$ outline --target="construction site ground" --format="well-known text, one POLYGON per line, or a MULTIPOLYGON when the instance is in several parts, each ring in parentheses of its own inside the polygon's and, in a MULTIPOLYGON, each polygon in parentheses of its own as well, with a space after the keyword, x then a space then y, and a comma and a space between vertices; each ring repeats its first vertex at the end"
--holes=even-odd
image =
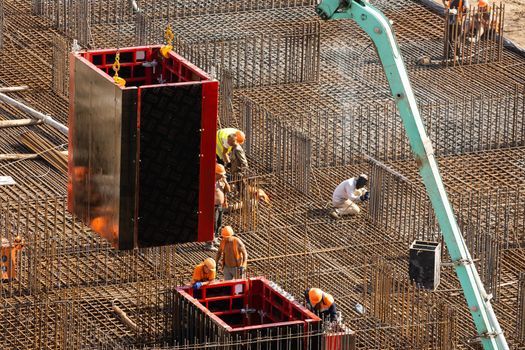
MULTIPOLYGON (((314 12, 315 0, 285 0, 257 3, 251 0, 205 1, 137 1, 145 17, 134 16, 127 1, 77 1, 70 4, 48 1, 0 0, 0 39, 0 86, 29 86, 27 91, 7 94, 67 125, 69 104, 68 53, 75 38, 83 48, 125 47, 148 44, 162 44, 166 24, 170 22, 177 37, 173 48, 221 81, 220 125, 243 128, 247 135, 246 148, 250 164, 249 188, 262 188, 270 196, 270 203, 258 202, 248 193, 242 204, 234 191, 223 223, 232 225, 249 250, 248 276, 265 276, 302 302, 304 289, 317 286, 333 295, 346 323, 356 334, 358 349, 480 349, 480 344, 456 274, 443 247, 440 284, 434 292, 416 288, 408 279, 408 248, 415 239, 440 242, 444 244, 376 53, 367 36, 350 21, 320 21, 314 12), (333 220, 329 215, 332 191, 343 180, 362 173, 369 173, 371 197, 360 215, 333 220)), ((215 254, 205 250, 202 243, 118 251, 67 211, 67 174, 56 164, 41 158, 0 162, 0 176, 12 176, 17 185, 0 186, 0 237, 12 241, 16 235, 22 236, 25 245, 18 260, 16 280, 0 283, 0 349, 70 349, 193 348, 169 343, 173 318, 169 296, 174 287, 189 283, 194 265, 215 254), (113 313, 112 304, 117 303, 139 327, 131 331, 113 313)), ((470 64, 418 66, 420 56, 442 57, 444 18, 417 1, 406 0, 372 1, 392 21, 426 128, 433 143, 443 180, 460 226, 511 349, 525 348, 525 54, 502 46, 494 48, 496 60, 470 64)), ((67 150, 67 137, 47 125, 0 129, 0 154, 33 153, 21 140, 22 134, 39 144, 45 138, 57 152, 67 150)), ((505 33, 523 47, 523 4, 506 2, 505 33)), ((16 108, 0 102, 0 120, 29 118, 16 108)))

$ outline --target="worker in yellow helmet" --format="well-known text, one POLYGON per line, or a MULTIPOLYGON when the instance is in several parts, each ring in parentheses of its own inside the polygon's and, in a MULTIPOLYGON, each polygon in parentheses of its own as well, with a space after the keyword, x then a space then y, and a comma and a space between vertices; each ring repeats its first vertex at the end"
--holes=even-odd
POLYGON ((199 289, 201 286, 206 285, 215 280, 216 276, 216 261, 212 258, 206 258, 204 261, 196 266, 193 273, 192 279, 193 289, 199 289))
POLYGON ((236 278, 245 278, 245 271, 247 263, 247 252, 244 244, 238 237, 234 237, 234 232, 231 226, 224 226, 221 231, 222 239, 217 253, 216 260, 223 268, 224 280, 230 280, 236 278), (223 259, 221 264, 221 258, 223 259))
POLYGON ((230 155, 234 146, 238 145, 242 145, 245 141, 245 136, 244 132, 234 128, 224 128, 217 131, 216 144, 216 150, 217 162, 225 165, 229 164, 231 160, 230 155))
POLYGON ((337 309, 334 300, 333 296, 329 294, 324 292, 318 288, 311 288, 306 290, 304 294, 305 298, 306 307, 320 317, 324 319, 328 318, 332 322, 337 320, 337 309))

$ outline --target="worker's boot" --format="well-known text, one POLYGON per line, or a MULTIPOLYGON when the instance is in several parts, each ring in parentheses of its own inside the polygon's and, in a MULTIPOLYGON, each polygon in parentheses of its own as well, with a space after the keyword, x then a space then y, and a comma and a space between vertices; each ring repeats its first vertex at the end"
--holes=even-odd
POLYGON ((334 219, 336 219, 336 220, 340 218, 339 214, 337 213, 336 209, 334 209, 330 212, 330 216, 334 219))
POLYGON ((204 249, 205 247, 205 250, 211 251, 215 251, 214 252, 218 251, 218 249, 215 245, 214 247, 213 241, 210 241, 206 242, 204 249))

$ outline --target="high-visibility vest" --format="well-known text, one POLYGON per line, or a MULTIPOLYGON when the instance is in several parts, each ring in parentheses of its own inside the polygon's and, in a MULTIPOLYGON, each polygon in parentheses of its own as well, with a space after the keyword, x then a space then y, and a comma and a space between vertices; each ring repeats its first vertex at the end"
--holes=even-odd
MULTIPOLYGON (((216 152, 217 156, 221 159, 223 159, 223 155, 224 147, 223 143, 227 143, 228 136, 232 134, 235 134, 238 130, 239 129, 231 128, 223 128, 225 129, 220 129, 217 131, 216 144, 216 152)), ((228 152, 230 152, 232 148, 231 145, 228 149, 228 152)))

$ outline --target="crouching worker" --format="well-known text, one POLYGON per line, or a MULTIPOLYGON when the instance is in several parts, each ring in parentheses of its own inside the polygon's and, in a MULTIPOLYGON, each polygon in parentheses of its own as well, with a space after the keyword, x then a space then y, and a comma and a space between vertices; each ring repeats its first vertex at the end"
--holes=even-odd
POLYGON ((305 298, 306 307, 317 315, 324 320, 328 318, 330 322, 337 321, 337 311, 335 302, 333 297, 329 294, 325 293, 321 290, 317 288, 311 288, 306 290, 304 294, 305 298))
POLYGON ((360 209, 358 203, 366 201, 369 199, 369 193, 366 188, 368 181, 368 175, 362 174, 355 178, 351 178, 344 181, 337 186, 333 193, 332 201, 333 209, 330 214, 332 218, 337 219, 344 215, 355 215, 360 213, 360 209))
POLYGON ((201 286, 206 285, 214 281, 216 277, 216 261, 212 258, 206 258, 203 262, 197 265, 194 270, 192 278, 192 284, 194 289, 199 289, 201 286))

